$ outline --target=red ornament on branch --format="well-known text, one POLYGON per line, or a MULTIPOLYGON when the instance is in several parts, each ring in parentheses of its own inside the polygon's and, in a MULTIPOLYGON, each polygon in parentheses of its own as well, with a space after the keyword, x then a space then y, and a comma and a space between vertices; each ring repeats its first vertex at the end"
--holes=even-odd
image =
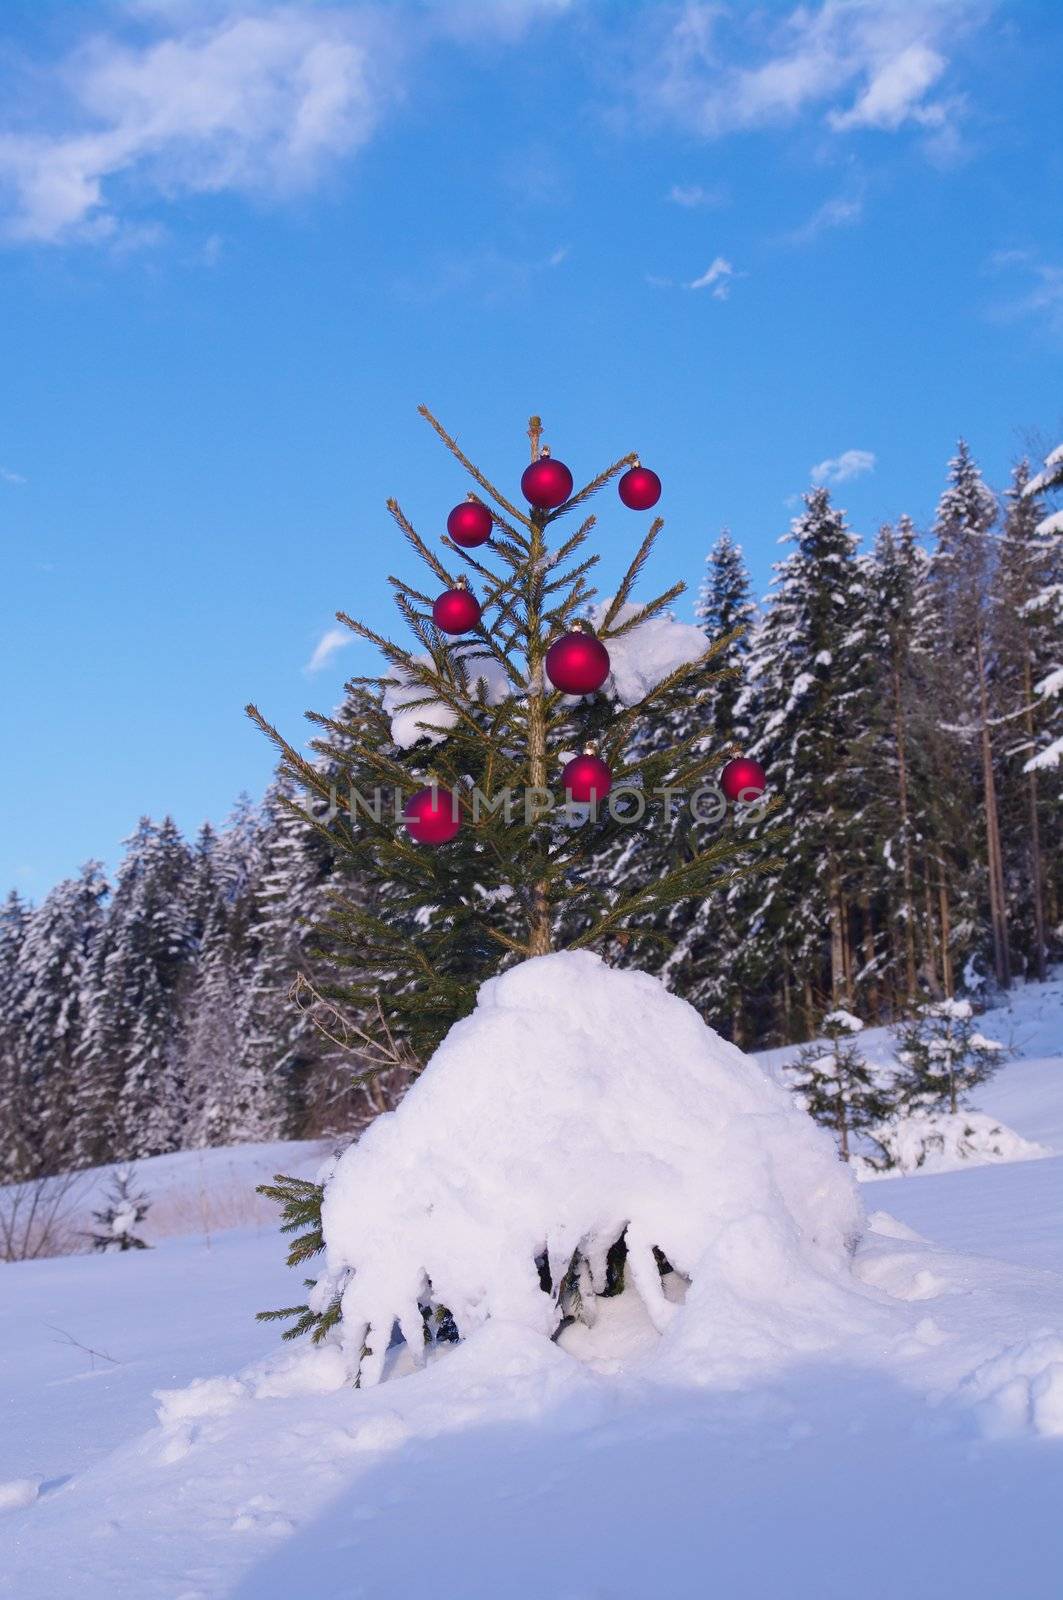
POLYGON ((764 768, 753 759, 743 757, 730 760, 724 767, 720 775, 720 785, 727 799, 733 802, 748 803, 762 795, 768 782, 764 768))
POLYGON ((490 538, 493 528, 493 521, 490 513, 485 506, 475 500, 468 500, 452 508, 447 520, 447 531, 452 540, 463 548, 475 548, 483 544, 490 538))
POLYGON ((597 755, 597 747, 593 744, 588 744, 582 753, 568 762, 562 772, 562 786, 571 800, 580 803, 596 803, 606 798, 612 788, 612 772, 608 765, 597 755))
POLYGON ((554 687, 567 694, 582 696, 597 691, 607 679, 610 669, 609 653, 603 643, 585 628, 564 634, 551 645, 546 656, 546 673, 554 687))
POLYGON ((662 490, 661 482, 656 472, 637 464, 622 475, 618 484, 618 493, 623 504, 633 510, 647 510, 654 506, 660 498, 662 490))
POLYGON ((459 635, 473 630, 480 622, 482 611, 480 604, 470 590, 467 581, 461 577, 456 587, 446 590, 436 598, 433 604, 433 620, 440 630, 451 635, 459 635))
POLYGON ((409 835, 415 842, 431 846, 439 846, 452 840, 461 829, 460 809, 456 798, 450 789, 434 785, 417 792, 408 800, 404 809, 404 824, 409 835))
POLYGON ((573 477, 566 465, 551 458, 548 449, 544 447, 537 460, 525 469, 521 481, 521 490, 526 500, 536 509, 545 510, 555 509, 569 498, 573 489, 573 477))

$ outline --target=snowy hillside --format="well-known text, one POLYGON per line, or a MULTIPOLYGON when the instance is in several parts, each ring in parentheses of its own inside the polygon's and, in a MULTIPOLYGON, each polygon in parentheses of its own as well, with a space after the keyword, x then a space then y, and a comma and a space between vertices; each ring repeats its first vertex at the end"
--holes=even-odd
MULTIPOLYGON (((296 1593, 384 1600, 429 1591, 450 1600, 642 1600, 649 1596, 807 1599, 1056 1596, 1063 1551, 1058 1512, 1063 1486, 1063 982, 1022 989, 984 1025, 1020 1053, 978 1097, 983 1109, 1055 1153, 1044 1159, 863 1185, 871 1225, 854 1260, 862 1307, 835 1328, 835 1342, 730 1378, 691 1382, 646 1360, 660 1338, 630 1292, 610 1303, 604 1328, 567 1330, 560 1346, 498 1318, 421 1371, 354 1392, 334 1351, 296 1352, 250 1312, 298 1298, 272 1225, 199 1226, 139 1254, 71 1257, 0 1268, 0 1595, 11 1599, 278 1600, 296 1593)), ((219 1191, 295 1155, 308 1171, 317 1150, 249 1148, 142 1163, 140 1177, 175 1212, 212 1188, 198 1159, 220 1165, 219 1191)))

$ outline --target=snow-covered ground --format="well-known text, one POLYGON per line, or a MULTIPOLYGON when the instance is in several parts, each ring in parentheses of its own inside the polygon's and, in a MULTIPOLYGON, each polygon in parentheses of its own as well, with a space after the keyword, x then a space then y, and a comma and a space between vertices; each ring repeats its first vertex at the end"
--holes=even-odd
MULTIPOLYGON (((979 1107, 1055 1154, 1045 1159, 877 1182, 862 1188, 873 1226, 856 1255, 870 1320, 831 1350, 725 1383, 682 1384, 639 1361, 657 1335, 629 1294, 607 1304, 607 1326, 557 1344, 500 1321, 417 1373, 360 1392, 349 1389, 334 1354, 278 1356, 277 1328, 253 1322, 252 1310, 301 1298, 275 1231, 257 1212, 240 1216, 239 1188, 286 1164, 307 1171, 320 1153, 311 1147, 213 1152, 141 1164, 140 1179, 170 1219, 151 1251, 0 1266, 0 1595, 15 1600, 281 1600, 294 1594, 382 1600, 429 1592, 446 1600, 637 1600, 718 1595, 733 1600, 965 1596, 1036 1600, 1060 1594, 1063 1485, 1063 983, 1027 987, 983 1024, 1021 1052, 978 1096, 979 1107)), ((871 1051, 886 1046, 870 1029, 863 1037, 871 1051)))

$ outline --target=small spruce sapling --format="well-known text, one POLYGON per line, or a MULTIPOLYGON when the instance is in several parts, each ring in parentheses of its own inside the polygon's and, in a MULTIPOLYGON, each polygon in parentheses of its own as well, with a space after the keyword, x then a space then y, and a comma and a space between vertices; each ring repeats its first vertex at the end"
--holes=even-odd
POLYGON ((837 1137, 840 1159, 850 1161, 852 1135, 865 1133, 888 1116, 892 1108, 889 1094, 862 1053, 856 1041, 863 1028, 862 1020, 841 1009, 829 1013, 823 1018, 822 1032, 826 1045, 818 1040, 802 1048, 789 1072, 790 1082, 800 1102, 816 1122, 832 1131, 837 1137))
POLYGON ((894 1032, 898 1067, 897 1090, 905 1112, 957 1112, 967 1101, 971 1091, 989 1079, 1009 1055, 1006 1045, 982 1035, 976 1028, 972 1004, 967 1000, 948 999, 921 1004, 894 1032))
POLYGON ((90 1235, 93 1250, 97 1252, 139 1250, 151 1247, 133 1231, 144 1221, 150 1208, 150 1201, 144 1192, 135 1187, 135 1167, 131 1165, 116 1169, 106 1193, 106 1203, 102 1209, 93 1213, 93 1219, 99 1227, 90 1235))

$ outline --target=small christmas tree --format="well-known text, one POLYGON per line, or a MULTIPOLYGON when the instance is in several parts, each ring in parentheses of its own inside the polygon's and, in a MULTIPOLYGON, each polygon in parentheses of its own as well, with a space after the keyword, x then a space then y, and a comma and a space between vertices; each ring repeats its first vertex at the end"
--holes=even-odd
MULTIPOLYGON (((388 1022, 423 1061, 457 1019, 471 1011, 479 986, 506 964, 561 948, 598 947, 619 932, 656 938, 654 914, 686 898, 703 899, 755 866, 750 839, 723 826, 689 855, 616 895, 593 865, 634 827, 666 829, 671 811, 712 781, 734 749, 705 750, 698 713, 736 669, 717 665, 735 639, 731 633, 709 643, 699 628, 673 621, 668 608, 685 587, 680 581, 641 606, 630 599, 664 523, 655 518, 613 596, 596 604, 589 576, 600 558, 582 550, 597 520, 590 514, 554 543, 553 528, 616 478, 627 507, 646 510, 661 494, 657 476, 624 455, 574 493, 572 475, 542 444, 539 417, 529 420, 531 463, 521 479, 525 511, 485 476, 424 406, 420 412, 473 481, 475 490, 451 512, 438 548, 421 538, 395 499, 387 507, 404 537, 443 590, 439 596, 392 576, 395 603, 416 644, 407 648, 340 611, 338 620, 380 650, 388 670, 348 685, 347 721, 308 713, 319 734, 304 757, 251 705, 247 712, 280 749, 282 772, 308 795, 298 814, 327 833, 338 858, 363 880, 388 884, 386 909, 339 893, 327 941, 353 975, 335 994, 365 1018, 381 1003, 388 1022), (655 720, 683 706, 692 734, 663 748, 647 734, 655 720), (473 594, 461 566, 480 584, 480 599, 473 594)), ((754 850, 761 858, 772 836, 761 833, 754 850)))
POLYGON ((900 1068, 897 1083, 899 1097, 907 1111, 956 1113, 974 1088, 986 1081, 1007 1060, 1008 1050, 1003 1043, 986 1037, 976 1028, 972 1004, 966 1000, 948 999, 920 1004, 911 1016, 895 1030, 896 1058, 900 1068))
POLYGON ((135 1187, 135 1166, 129 1165, 117 1169, 113 1175, 106 1193, 106 1203, 102 1210, 92 1213, 98 1229, 90 1235, 93 1250, 97 1252, 141 1250, 151 1247, 133 1232, 145 1219, 150 1208, 150 1202, 146 1195, 135 1187))
POLYGON ((832 1131, 837 1139, 841 1160, 848 1161, 852 1154, 852 1135, 866 1133, 887 1116, 892 1108, 889 1094, 862 1053, 856 1041, 863 1028, 862 1021, 844 1010, 834 1010, 824 1017, 821 1031, 827 1042, 826 1048, 818 1041, 802 1048, 788 1074, 799 1100, 815 1121, 832 1131))

